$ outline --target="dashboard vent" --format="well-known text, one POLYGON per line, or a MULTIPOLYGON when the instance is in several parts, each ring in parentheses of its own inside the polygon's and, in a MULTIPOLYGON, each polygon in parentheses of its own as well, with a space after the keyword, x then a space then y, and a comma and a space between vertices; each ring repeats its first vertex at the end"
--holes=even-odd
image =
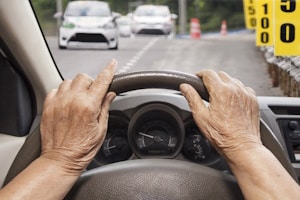
POLYGON ((272 110, 274 114, 281 115, 300 115, 300 109, 299 107, 295 107, 279 106, 270 106, 268 107, 272 110))

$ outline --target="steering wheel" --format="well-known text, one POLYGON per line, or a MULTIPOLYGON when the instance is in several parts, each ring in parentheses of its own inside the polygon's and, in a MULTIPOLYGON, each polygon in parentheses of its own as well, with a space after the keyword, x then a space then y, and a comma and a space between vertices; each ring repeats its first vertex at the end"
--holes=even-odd
MULTIPOLYGON (((87 200, 104 199, 164 199, 185 199, 189 200, 194 199, 244 199, 237 182, 233 176, 211 168, 194 163, 176 160, 156 159, 141 159, 139 160, 131 160, 110 164, 84 172, 66 197, 66 199, 83 199, 87 200)), ((117 94, 137 89, 154 88, 162 88, 178 90, 181 83, 187 83, 193 86, 198 92, 204 100, 209 101, 209 95, 203 84, 202 80, 193 75, 172 71, 141 71, 116 75, 111 85, 110 90, 116 92, 117 94)), ((40 131, 38 125, 27 138, 23 146, 16 157, 9 171, 4 184, 6 184, 10 181, 21 171, 40 155, 41 150, 40 131)), ((289 160, 284 152, 283 148, 273 133, 261 119, 261 137, 264 144, 273 153, 295 180, 298 180, 289 160)))

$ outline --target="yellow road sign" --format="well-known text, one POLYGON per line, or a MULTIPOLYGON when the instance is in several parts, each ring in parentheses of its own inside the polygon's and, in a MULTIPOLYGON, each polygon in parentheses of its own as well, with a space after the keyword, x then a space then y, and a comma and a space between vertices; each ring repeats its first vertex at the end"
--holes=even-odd
POLYGON ((244 13, 245 19, 245 24, 247 29, 255 29, 256 27, 256 17, 255 2, 258 0, 243 0, 244 13))
POLYGON ((273 44, 273 21, 274 23, 273 16, 273 0, 259 0, 257 1, 256 2, 256 18, 257 22, 256 31, 256 45, 259 46, 272 46, 273 44))
POLYGON ((291 56, 300 55, 300 0, 274 0, 274 15, 275 29, 274 34, 275 32, 274 41, 274 54, 277 56, 291 56))

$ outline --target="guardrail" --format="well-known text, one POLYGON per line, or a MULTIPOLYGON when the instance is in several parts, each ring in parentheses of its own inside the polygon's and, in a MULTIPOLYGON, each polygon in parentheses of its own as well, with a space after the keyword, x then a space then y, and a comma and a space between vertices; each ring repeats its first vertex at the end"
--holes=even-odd
POLYGON ((274 48, 272 47, 261 47, 261 50, 263 53, 267 63, 268 63, 268 71, 271 78, 273 87, 280 87, 280 88, 285 96, 296 97, 300 97, 300 56, 293 56, 289 57, 277 56, 274 55, 274 48))

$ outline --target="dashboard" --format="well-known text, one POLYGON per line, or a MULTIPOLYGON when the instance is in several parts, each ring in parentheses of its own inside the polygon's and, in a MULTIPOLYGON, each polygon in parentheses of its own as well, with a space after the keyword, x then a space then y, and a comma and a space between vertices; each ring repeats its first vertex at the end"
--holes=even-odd
MULTIPOLYGON (((118 95, 111 105, 108 129, 107 134, 102 147, 88 168, 90 169, 109 164, 129 160, 159 158, 181 160, 207 166, 225 172, 231 172, 225 160, 210 144, 198 128, 194 121, 187 102, 180 92, 166 89, 144 89, 124 93, 118 95)), ((274 135, 281 145, 284 152, 289 158, 295 171, 297 176, 300 177, 300 99, 288 97, 258 97, 261 119, 272 131, 274 135)))
POLYGON ((89 168, 93 168, 112 163, 128 160, 157 158, 182 160, 212 167, 221 170, 229 170, 225 161, 219 153, 213 148, 194 122, 191 112, 185 99, 180 92, 166 89, 145 89, 120 94, 114 101, 111 106, 107 134, 102 146, 89 168))

